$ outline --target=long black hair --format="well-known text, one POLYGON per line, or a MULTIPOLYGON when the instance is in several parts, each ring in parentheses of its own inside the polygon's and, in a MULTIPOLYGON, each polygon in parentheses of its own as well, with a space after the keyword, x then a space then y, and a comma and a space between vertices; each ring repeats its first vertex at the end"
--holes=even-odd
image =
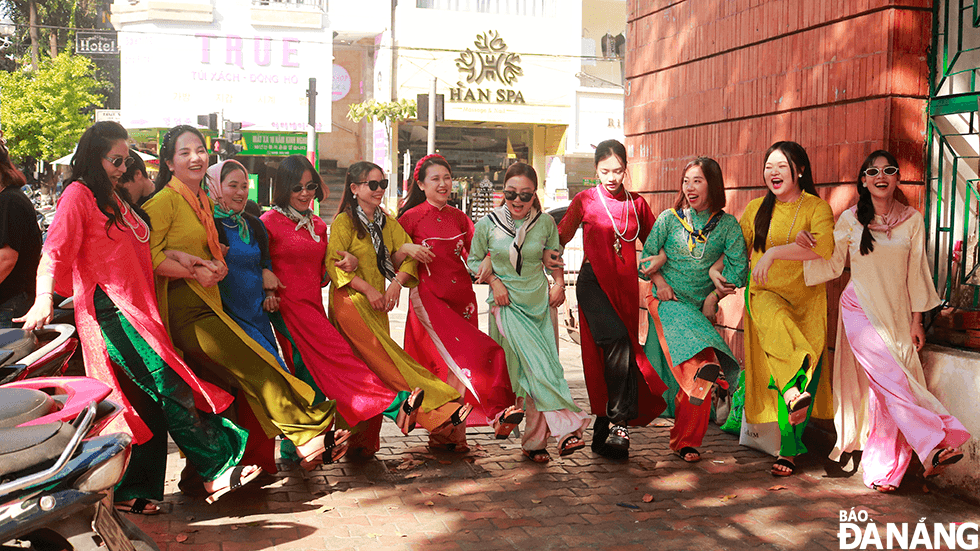
MULTIPOLYGON (((857 219, 864 227, 861 238, 860 251, 862 255, 866 255, 874 250, 874 238, 868 226, 874 219, 875 211, 868 185, 862 182, 866 169, 871 168, 878 158, 885 158, 890 166, 898 167, 897 159, 889 152, 884 150, 876 150, 866 158, 859 171, 857 179, 859 198, 857 205, 857 219)), ((896 175, 900 180, 900 172, 896 175)))
MULTIPOLYGON (((207 144, 204 138, 199 130, 192 126, 186 125, 179 125, 168 130, 160 144, 159 155, 159 170, 155 182, 156 191, 159 191, 169 183, 173 176, 173 173, 167 163, 169 161, 173 162, 176 151, 176 141, 182 135, 188 132, 192 133, 199 138, 202 144, 207 144)), ((202 183, 206 188, 206 183, 202 183)))
POLYGON ((350 188, 352 184, 363 181, 364 177, 373 170, 378 170, 384 175, 383 169, 378 165, 372 162, 366 161, 362 161, 352 164, 348 169, 346 176, 342 199, 338 209, 338 214, 343 213, 347 213, 355 229, 358 238, 364 238, 367 234, 367 229, 360 220, 355 211, 358 205, 357 199, 350 188))
MULTIPOLYGON (((796 142, 788 141, 780 141, 773 144, 767 151, 764 158, 766 162, 773 152, 778 150, 785 156, 789 163, 793 179, 797 182, 798 187, 804 192, 816 195, 816 191, 813 179, 810 161, 804 148, 796 142)), ((776 201, 776 195, 769 189, 756 215, 754 222, 754 234, 753 249, 760 252, 765 251, 767 238, 776 201)))
MULTIPOLYGON (((118 204, 113 198, 114 187, 102 164, 103 159, 117 142, 128 140, 128 133, 118 122, 102 121, 96 123, 87 129, 80 138, 76 151, 69 163, 71 174, 65 187, 75 182, 87 187, 95 197, 97 208, 108 218, 105 225, 106 233, 114 223, 123 230, 122 213, 118 204)), ((147 214, 133 204, 129 206, 149 223, 147 214)))
POLYGON ((14 166, 10 158, 5 143, 0 142, 0 190, 10 187, 23 187, 26 183, 26 178, 22 172, 14 166))
POLYGON ((445 167, 449 172, 451 177, 452 173, 451 168, 447 160, 439 154, 433 154, 422 158, 416 166, 410 181, 410 190, 408 196, 398 212, 398 218, 400 218, 408 211, 422 203, 426 200, 425 193, 418 184, 426 179, 427 170, 432 166, 437 165, 445 167))
POLYGON ((273 203, 283 210, 289 205, 293 187, 300 183, 306 171, 310 172, 314 181, 318 184, 315 194, 315 199, 322 202, 324 198, 323 184, 322 179, 307 157, 297 154, 288 157, 282 161, 277 169, 274 181, 274 194, 273 203))

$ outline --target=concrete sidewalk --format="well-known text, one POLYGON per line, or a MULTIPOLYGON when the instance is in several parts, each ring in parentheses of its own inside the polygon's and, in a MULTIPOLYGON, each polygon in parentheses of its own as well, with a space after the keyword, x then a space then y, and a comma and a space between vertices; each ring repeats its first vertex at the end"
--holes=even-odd
MULTIPOLYGON (((648 427, 632 431, 631 459, 627 462, 609 461, 586 449, 561 459, 552 443, 552 462, 542 466, 521 457, 519 438, 495 441, 489 428, 469 429, 471 452, 463 455, 429 452, 424 429, 404 438, 393 424, 385 422, 378 459, 359 464, 345 461, 307 473, 292 464, 208 507, 201 499, 182 496, 175 485, 182 463, 172 445, 165 509, 170 512, 154 517, 129 516, 149 533, 164 551, 218 551, 360 549, 519 549, 838 549, 841 512, 866 512, 885 537, 884 523, 909 523, 910 538, 921 518, 932 535, 934 523, 980 523, 980 509, 925 487, 923 481, 909 474, 898 494, 883 495, 864 488, 859 474, 849 477, 823 460, 826 455, 814 452, 800 460, 796 476, 776 479, 768 473, 773 458, 738 445, 737 438, 711 427, 703 445, 701 463, 687 464, 668 450, 670 420, 660 420, 648 427)), ((582 407, 588 406, 577 345, 563 339, 560 350, 573 395, 582 407)), ((392 332, 402 333, 406 300, 392 316, 392 332)), ((965 530, 966 535, 978 533, 974 527, 965 530)))

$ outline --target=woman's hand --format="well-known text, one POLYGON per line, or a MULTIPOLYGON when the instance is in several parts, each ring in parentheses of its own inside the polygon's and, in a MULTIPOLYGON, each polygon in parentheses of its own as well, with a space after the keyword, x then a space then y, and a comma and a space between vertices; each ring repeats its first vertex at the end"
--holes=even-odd
POLYGON ((399 303, 402 286, 397 280, 393 280, 388 286, 384 295, 385 307, 384 311, 388 312, 394 309, 399 303))
POLYGON ((773 257, 771 253, 772 249, 764 253, 752 271, 752 281, 757 284, 765 284, 768 280, 768 273, 774 261, 773 257))
POLYGON ((12 322, 23 323, 23 330, 30 331, 40 328, 47 324, 51 321, 53 313, 53 298, 51 294, 46 293, 36 297, 35 301, 30 310, 22 318, 14 318, 12 322))
POLYGON ((913 314, 913 318, 911 326, 911 336, 913 344, 918 352, 921 350, 925 343, 925 331, 922 322, 922 314, 918 312, 913 314))
POLYGON ((814 248, 816 244, 816 240, 811 233, 805 230, 801 230, 797 235, 795 239, 795 243, 799 246, 805 249, 810 250, 814 248))
POLYGON ((263 287, 267 294, 276 292, 280 289, 284 289, 286 287, 276 275, 270 269, 262 269, 263 287))
POLYGON ((542 260, 546 271, 550 272, 564 267, 564 263, 560 254, 557 251, 545 249, 542 260))
MULTIPOLYGON (((226 275, 221 273, 219 267, 213 263, 209 262, 204 265, 196 266, 192 271, 195 280, 196 280, 205 288, 214 286, 226 275)), ((225 272, 227 271, 227 267, 225 265, 225 272)), ((224 266, 223 262, 221 265, 224 266)))
POLYGON ((718 310, 719 297, 714 291, 705 298, 702 307, 702 312, 709 321, 713 324, 715 323, 718 310))
POLYGON ((490 257, 488 255, 481 263, 476 274, 476 283, 488 283, 492 279, 493 271, 490 257))
POLYGON ((267 292, 264 300, 263 301, 262 306, 265 311, 270 313, 278 311, 280 304, 280 298, 274 294, 271 294, 267 292))
POLYGON ((657 286, 657 296, 660 301, 671 301, 676 300, 676 296, 671 286, 665 282, 662 284, 657 286))
POLYGON ((491 281, 490 285, 493 295, 494 301, 497 306, 506 306, 510 304, 508 291, 499 278, 495 278, 491 281))
POLYGON ((386 312, 390 309, 387 306, 387 301, 386 296, 376 289, 370 286, 369 288, 364 290, 364 294, 373 308, 378 311, 386 312))
POLYGON ((565 284, 555 284, 551 286, 549 293, 549 307, 556 308, 565 302, 565 284))
POLYGON ((656 254, 648 257, 640 258, 638 262, 640 266, 640 271, 645 278, 649 279, 662 268, 666 261, 666 254, 662 249, 656 254))
POLYGON ((339 260, 335 262, 335 266, 339 269, 345 272, 352 273, 357 269, 359 262, 357 257, 346 251, 338 251, 339 260))
POLYGON ((719 272, 709 269, 709 277, 714 285, 719 299, 731 295, 735 293, 736 287, 734 284, 729 283, 725 277, 719 272))
POLYGON ((436 255, 431 249, 431 248, 425 245, 419 245, 412 243, 406 243, 399 248, 399 252, 407 255, 419 262, 426 264, 432 261, 436 255))
POLYGON ((164 253, 166 257, 175 261, 183 267, 189 272, 193 272, 195 267, 205 265, 206 261, 205 261, 199 257, 192 255, 182 251, 172 250, 166 250, 164 253))

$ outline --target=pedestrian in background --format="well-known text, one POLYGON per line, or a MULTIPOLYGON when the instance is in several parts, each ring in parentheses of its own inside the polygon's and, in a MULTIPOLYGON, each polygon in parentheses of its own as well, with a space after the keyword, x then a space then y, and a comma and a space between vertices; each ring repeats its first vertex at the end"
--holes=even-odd
POLYGON ((34 205, 21 188, 26 184, 26 177, 11 162, 5 140, 0 137, 0 328, 11 328, 13 318, 23 316, 31 308, 35 293, 35 276, 41 256, 42 237, 34 205))
POLYGON ((624 186, 628 173, 625 147, 617 140, 606 140, 597 145, 594 157, 596 172, 601 184, 576 194, 559 226, 561 245, 567 244, 573 238, 577 229, 582 226, 585 258, 576 285, 581 333, 582 360, 592 411, 597 416, 593 430, 592 451, 611 458, 627 458, 630 444, 628 425, 644 426, 661 414, 666 406, 663 397, 666 388, 648 360, 639 343, 639 289, 637 279, 636 244, 645 242, 656 218, 640 194, 631 194, 624 186))
POLYGON ((811 164, 804 148, 795 142, 781 141, 772 145, 766 153, 763 176, 768 192, 748 204, 740 221, 747 248, 750 252, 751 279, 746 290, 745 341, 745 416, 748 423, 778 423, 780 438, 779 455, 770 472, 775 476, 789 476, 795 472, 795 457, 807 451, 801 437, 812 412, 820 418, 828 418, 832 410, 829 377, 820 377, 826 355, 827 313, 825 285, 807 286, 803 277, 803 261, 830 257, 833 251, 833 212, 825 201, 816 196, 811 164), (795 243, 796 233, 806 230, 814 237, 815 247, 805 250, 795 243))
MULTIPOLYGON (((838 461, 842 454, 864 449, 861 460, 865 485, 882 493, 896 492, 914 455, 920 459, 928 479, 964 457, 960 447, 971 435, 928 390, 918 354, 925 342, 922 314, 942 304, 934 288, 926 257, 924 220, 919 212, 899 201, 895 194, 901 176, 896 158, 887 151, 878 150, 868 156, 858 172, 858 204, 842 213, 833 231, 836 244, 832 258, 804 262, 804 274, 808 285, 816 285, 839 277, 850 255, 851 277, 841 296, 833 381, 835 417, 838 439, 830 458, 838 461)), ((800 232, 795 243, 811 249, 817 241, 808 232, 800 232)))
POLYGON ((584 447, 583 433, 590 419, 574 402, 558 356, 557 337, 550 310, 564 303, 565 283, 561 266, 551 271, 555 283, 550 286, 542 263, 546 251, 557 251, 559 247, 558 229, 552 217, 542 213, 535 193, 538 184, 536 171, 526 163, 515 163, 505 172, 504 203, 476 224, 468 261, 470 267, 475 273, 486 256, 490 257, 493 274, 490 278, 490 336, 504 348, 511 384, 517 397, 523 399, 526 422, 522 442, 522 454, 538 464, 550 461, 547 444, 550 435, 557 439, 561 457, 584 447))
POLYGON ((675 421, 670 433, 670 447, 686 462, 697 462, 701 457, 699 450, 711 415, 711 391, 716 382, 726 388, 728 380, 735 381, 739 370, 738 360, 713 326, 720 299, 745 284, 748 267, 744 238, 737 219, 723 210, 726 204, 725 187, 721 169, 717 162, 707 157, 699 157, 685 167, 680 190, 673 208, 664 211, 658 216, 641 255, 644 259, 664 252, 664 261, 653 261, 648 267, 641 264, 641 277, 651 279, 655 286, 646 298, 649 317, 649 330, 645 348, 647 357, 669 389, 667 397, 672 402, 675 421), (726 284, 717 289, 709 273, 719 259, 723 262, 721 274, 726 284))

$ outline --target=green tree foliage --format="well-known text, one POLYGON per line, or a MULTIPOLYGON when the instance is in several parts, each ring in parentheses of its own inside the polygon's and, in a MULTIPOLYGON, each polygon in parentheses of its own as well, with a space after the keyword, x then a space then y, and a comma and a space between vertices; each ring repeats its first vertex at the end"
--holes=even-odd
POLYGON ((416 100, 403 99, 399 101, 385 102, 378 102, 374 100, 370 100, 360 103, 349 105, 348 118, 357 123, 365 117, 370 122, 377 120, 390 127, 391 123, 413 118, 417 115, 416 100))
POLYGON ((70 153, 81 134, 92 122, 91 115, 92 109, 103 105, 105 98, 97 92, 104 86, 95 77, 95 68, 88 58, 63 52, 54 58, 43 56, 38 71, 20 70, 8 73, 0 72, 0 118, 11 155, 19 161, 29 156, 50 161, 70 153))

